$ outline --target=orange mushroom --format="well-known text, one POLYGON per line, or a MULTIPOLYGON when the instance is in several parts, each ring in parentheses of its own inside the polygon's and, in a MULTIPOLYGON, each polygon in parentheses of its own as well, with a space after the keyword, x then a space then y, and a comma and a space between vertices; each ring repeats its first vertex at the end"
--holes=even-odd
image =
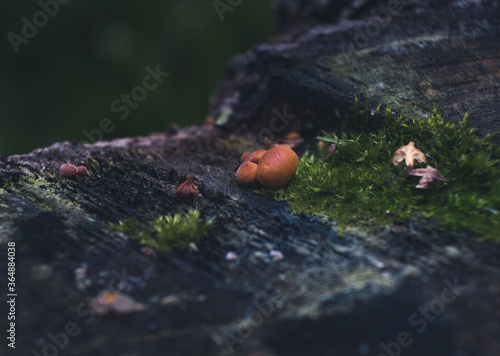
POLYGON ((240 158, 241 162, 247 161, 248 159, 249 161, 252 154, 252 152, 244 152, 241 156, 240 158))
POLYGON ((77 175, 82 176, 86 176, 88 172, 87 168, 84 166, 78 166, 77 169, 77 175))
POLYGON ((279 188, 285 186, 293 177, 297 171, 299 162, 298 157, 294 151, 290 148, 285 146, 277 146, 266 152, 261 158, 258 165, 256 175, 258 181, 265 186, 273 188, 279 188))
POLYGON ((77 168, 75 165, 68 163, 66 163, 60 166, 60 173, 62 177, 69 179, 73 179, 77 174, 77 168))
POLYGON ((267 151, 268 150, 258 150, 256 151, 255 151, 251 154, 250 159, 253 162, 258 164, 261 158, 267 151))
POLYGON ((285 140, 290 141, 296 141, 300 140, 300 134, 297 132, 294 131, 289 133, 285 136, 285 140))
POLYGON ((248 160, 243 162, 239 168, 236 173, 236 175, 238 182, 242 184, 247 186, 252 185, 256 183, 256 174, 258 166, 257 164, 248 160))

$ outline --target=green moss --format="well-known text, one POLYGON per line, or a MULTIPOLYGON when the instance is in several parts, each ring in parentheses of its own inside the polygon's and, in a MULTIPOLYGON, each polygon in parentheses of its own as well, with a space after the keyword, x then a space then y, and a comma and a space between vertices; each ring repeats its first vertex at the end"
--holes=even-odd
MULTIPOLYGON (((324 150, 306 154, 300 159, 299 170, 290 185, 278 190, 265 190, 264 194, 273 194, 277 199, 288 201, 292 209, 299 213, 324 214, 337 220, 341 229, 352 223, 370 220, 377 225, 407 220, 419 214, 438 220, 441 228, 454 230, 469 229, 488 238, 499 238, 500 220, 500 146, 491 142, 492 135, 480 139, 473 128, 466 127, 466 117, 459 123, 444 123, 442 115, 435 107, 428 119, 410 120, 403 117, 394 118, 390 109, 368 110, 357 105, 352 117, 347 118, 337 130, 340 140, 339 146, 327 163, 323 162, 329 143, 324 150), (420 177, 405 175, 402 165, 397 167, 392 164, 392 156, 397 149, 413 140, 416 146, 427 155, 427 164, 441 171, 450 181, 440 183, 429 189, 415 189, 420 177)), ((335 133, 325 133, 321 140, 333 142, 338 141, 335 133)), ((416 167, 425 167, 425 164, 416 164, 416 167)))
POLYGON ((185 214, 178 214, 159 217, 149 224, 142 224, 135 220, 120 221, 116 224, 110 224, 113 229, 131 236, 143 244, 151 247, 162 253, 169 253, 175 248, 188 248, 190 243, 196 241, 207 234, 208 229, 212 224, 213 220, 209 219, 204 221, 200 218, 200 212, 197 210, 191 210, 185 214))

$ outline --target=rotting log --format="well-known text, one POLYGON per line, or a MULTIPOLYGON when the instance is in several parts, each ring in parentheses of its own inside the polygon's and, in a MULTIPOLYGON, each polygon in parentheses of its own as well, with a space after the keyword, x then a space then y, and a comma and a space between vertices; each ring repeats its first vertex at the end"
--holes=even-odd
POLYGON ((372 20, 371 10, 381 11, 387 4, 379 1, 339 2, 280 0, 275 7, 282 25, 279 33, 269 44, 261 45, 232 60, 212 98, 210 111, 220 125, 189 128, 173 132, 81 145, 58 143, 25 155, 0 157, 0 224, 2 257, 7 255, 7 241, 16 241, 17 339, 16 352, 22 356, 47 350, 57 334, 61 355, 230 355, 273 355, 332 355, 387 354, 382 343, 396 354, 413 355, 498 355, 500 351, 500 245, 490 241, 479 241, 468 231, 440 231, 432 221, 395 225, 372 231, 353 226, 341 237, 335 222, 321 217, 292 213, 285 202, 256 194, 238 184, 234 176, 242 148, 256 144, 250 137, 270 125, 269 118, 286 108, 299 119, 292 123, 311 136, 333 125, 352 106, 355 94, 374 106, 383 103, 418 119, 435 103, 445 110, 446 117, 456 121, 471 109, 470 123, 484 134, 500 128, 498 117, 499 49, 500 20, 497 3, 487 1, 403 1, 401 12, 360 50, 352 40, 357 31, 372 20), (182 250, 154 259, 141 253, 140 243, 112 229, 109 224, 130 219, 147 222, 158 216, 182 211, 195 207, 203 216, 217 219, 206 237, 197 244, 198 251, 182 250), (103 289, 117 290, 146 305, 146 311, 127 315, 94 316, 88 302, 103 289), (177 200, 174 189, 192 173, 201 193, 195 203, 177 200), (71 180, 59 177, 59 166, 66 162, 86 165, 90 175, 71 180), (269 254, 270 249, 282 251, 284 259, 276 262, 269 254), (238 253, 239 261, 229 261, 223 258, 229 250, 238 253), (68 325, 79 327, 77 336, 68 336, 68 325))

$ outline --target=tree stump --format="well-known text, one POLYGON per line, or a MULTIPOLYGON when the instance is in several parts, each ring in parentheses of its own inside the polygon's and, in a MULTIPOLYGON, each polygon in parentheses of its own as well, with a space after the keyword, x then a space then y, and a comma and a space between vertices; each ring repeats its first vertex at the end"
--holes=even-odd
POLYGON ((500 37, 500 15, 498 3, 485 1, 316 1, 278 0, 275 8, 281 25, 278 35, 232 60, 210 101, 210 112, 216 124, 92 144, 57 143, 25 155, 0 157, 0 222, 2 256, 8 256, 8 242, 15 242, 16 355, 33 355, 326 355, 498 355, 500 351, 500 245, 491 241, 479 241, 469 231, 442 231, 431 221, 390 226, 371 231, 352 226, 340 237, 335 221, 317 216, 293 213, 285 203, 257 194, 237 183, 234 175, 243 151, 261 144, 265 133, 280 138, 282 133, 272 127, 272 117, 295 118, 288 124, 311 137, 342 119, 357 97, 374 107, 382 103, 413 118, 425 117, 435 102, 450 120, 460 120, 467 110, 471 113, 469 123, 483 135, 499 129, 500 37), (130 219, 143 223, 194 207, 206 218, 215 218, 212 227, 195 249, 179 250, 156 257, 142 252, 140 243, 111 226, 130 219), (144 311, 99 315, 92 306, 103 289, 134 299, 144 311), (174 191, 192 173, 200 194, 194 202, 177 198, 174 191), (88 167, 88 175, 66 180, 58 174, 60 165, 67 162, 88 167), (234 252, 239 258, 224 258, 228 252, 234 252))

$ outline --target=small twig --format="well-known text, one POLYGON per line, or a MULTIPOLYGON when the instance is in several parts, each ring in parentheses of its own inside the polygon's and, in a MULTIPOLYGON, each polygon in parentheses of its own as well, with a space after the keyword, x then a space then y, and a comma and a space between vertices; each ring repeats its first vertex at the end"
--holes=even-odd
POLYGON ((337 138, 337 143, 332 143, 328 150, 328 154, 327 157, 322 158, 323 161, 326 162, 328 161, 330 157, 336 149, 338 144, 340 140, 338 139, 337 138))

